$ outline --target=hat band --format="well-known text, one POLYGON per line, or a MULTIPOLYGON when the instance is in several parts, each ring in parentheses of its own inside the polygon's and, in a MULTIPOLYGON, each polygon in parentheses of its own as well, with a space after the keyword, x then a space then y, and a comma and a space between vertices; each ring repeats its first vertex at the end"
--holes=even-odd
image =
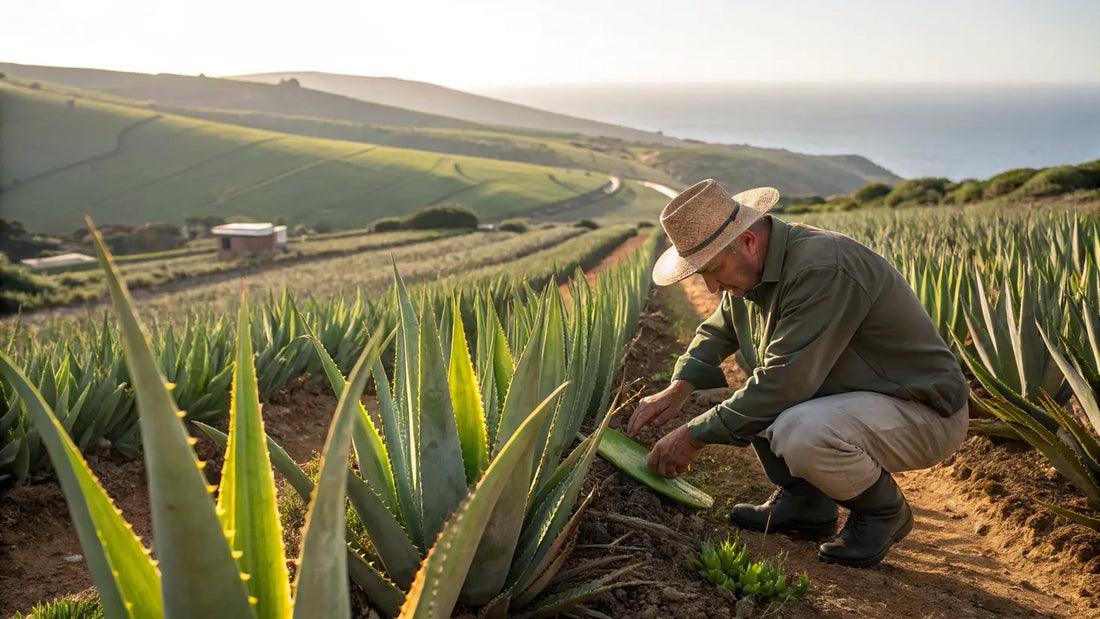
POLYGON ((681 257, 686 257, 695 254, 703 249, 719 237, 722 233, 735 219, 739 211, 741 204, 735 202, 735 208, 727 220, 713 233, 706 239, 699 244, 687 250, 678 252, 681 257))

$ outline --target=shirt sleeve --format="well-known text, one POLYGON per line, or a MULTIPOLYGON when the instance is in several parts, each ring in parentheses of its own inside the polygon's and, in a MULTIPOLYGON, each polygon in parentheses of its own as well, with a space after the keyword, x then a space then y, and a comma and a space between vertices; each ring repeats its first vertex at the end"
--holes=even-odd
POLYGON ((814 396, 870 310, 872 300, 860 284, 835 266, 809 268, 798 274, 786 285, 781 285, 777 321, 761 363, 743 387, 726 400, 690 422, 691 436, 700 442, 747 445, 753 436, 765 429, 785 410, 814 396))
POLYGON ((695 337, 684 354, 676 362, 672 376, 672 381, 683 379, 689 381, 698 389, 709 389, 729 386, 720 366, 724 360, 737 351, 739 346, 735 331, 730 298, 727 294, 723 294, 722 301, 716 311, 697 328, 695 337))

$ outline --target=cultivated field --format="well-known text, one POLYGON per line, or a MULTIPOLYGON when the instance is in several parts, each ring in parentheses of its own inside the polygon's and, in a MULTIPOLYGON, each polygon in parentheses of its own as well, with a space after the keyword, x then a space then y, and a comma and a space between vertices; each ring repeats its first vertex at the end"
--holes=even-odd
MULTIPOLYGON (((810 574, 810 595, 783 605, 798 616, 877 616, 884 594, 919 613, 1084 616, 1093 611, 1100 536, 1083 525, 1096 519, 1094 441, 1097 391, 1100 223, 1095 204, 1060 207, 883 210, 816 216, 811 223, 846 232, 897 263, 968 370, 974 374, 974 435, 950 463, 900 480, 918 513, 918 527, 879 570, 841 570, 819 564, 801 544, 742 531, 741 538, 758 557, 787 552, 787 570, 810 574), (953 544, 985 562, 952 567, 944 552, 953 544), (1002 584, 1004 573, 1033 582, 1031 589, 1002 584), (1020 451, 1034 442, 1049 460, 1020 451)), ((431 308, 444 327, 462 315, 472 360, 491 437, 508 406, 493 359, 486 300, 491 298, 514 364, 527 338, 549 338, 546 299, 520 282, 540 283, 609 253, 631 229, 552 228, 523 234, 475 233, 273 269, 249 279, 257 376, 269 426, 302 457, 322 447, 333 399, 292 380, 297 375, 323 373, 309 340, 299 338, 309 324, 344 373, 370 344, 371 324, 407 326, 410 308, 431 308), (393 306, 391 251, 408 283, 441 283, 411 288, 413 303, 393 306), (447 300, 457 285, 463 290, 457 315, 447 300), (308 433, 301 414, 320 420, 308 433)), ((724 608, 732 616, 734 603, 709 591, 682 559, 705 539, 722 539, 729 503, 766 495, 767 484, 743 450, 710 448, 688 479, 714 496, 714 508, 700 513, 657 500, 599 460, 578 490, 603 479, 599 499, 581 504, 578 528, 551 529, 580 536, 575 558, 561 557, 563 574, 591 579, 605 575, 658 595, 604 596, 583 604, 610 616, 697 616, 724 608), (622 545, 622 561, 642 560, 629 577, 589 562, 604 563, 597 547, 622 545), (744 467, 745 473, 730 478, 731 467, 744 467)), ((96 320, 69 329, 66 345, 42 345, 9 330, 9 351, 43 391, 81 447, 105 456, 107 445, 124 456, 137 456, 141 441, 118 333, 96 320), (107 410, 105 422, 93 412, 107 410)), ((153 338, 156 357, 188 419, 206 419, 223 428, 232 373, 232 321, 239 281, 137 300, 141 313, 160 316, 153 338), (170 308, 192 308, 183 327, 171 327, 170 308)), ((675 287, 661 291, 642 318, 640 336, 626 351, 624 376, 642 390, 657 389, 706 304, 693 284, 686 286, 695 309, 675 287)), ((581 310, 587 302, 635 316, 645 289, 654 249, 650 242, 631 262, 634 275, 597 278, 593 291, 573 290, 563 318, 573 322, 597 309, 581 310)), ((43 443, 25 433, 32 427, 5 386, 9 410, 18 414, 0 446, 7 480, 49 470, 43 443)), ((369 592, 354 603, 392 610, 411 574, 391 557, 385 566, 398 585, 388 594, 372 593, 369 577, 352 577, 369 592)), ((142 491, 126 497, 124 510, 145 537, 159 524, 137 505, 142 491)), ((522 594, 512 599, 513 609, 536 609, 550 598, 522 594)), ((8 515, 27 505, 33 485, 11 493, 8 515)), ((358 535, 359 552, 394 553, 371 546, 373 524, 358 535)), ((575 326, 563 329, 562 351, 584 342, 575 326)), ((17 561, 16 576, 58 566, 46 559, 42 568, 17 561)), ((447 327, 438 332, 445 351, 452 348, 458 333, 447 327)), ((693 415, 721 394, 704 394, 688 407, 693 415)), ((203 441, 201 457, 220 462, 218 448, 203 441)), ((610 393, 613 365, 594 374, 610 393)), ((383 355, 385 365, 403 363, 400 346, 383 355)), ((280 502, 280 513, 304 513, 306 506, 280 502)), ((110 469, 127 480, 138 463, 110 469)), ((560 371, 580 371, 573 351, 560 371)), ((70 592, 89 582, 75 569, 70 592)), ((625 326, 615 347, 624 346, 634 328, 625 326)), ((745 376, 731 361, 731 385, 745 376)), ((425 540, 413 528, 409 540, 416 546, 425 540)), ((643 443, 660 435, 647 429, 643 443)), ((306 540, 291 535, 290 548, 306 540)), ((593 409, 598 419, 608 400, 593 409)), ((752 356, 739 360, 751 370, 752 356)))

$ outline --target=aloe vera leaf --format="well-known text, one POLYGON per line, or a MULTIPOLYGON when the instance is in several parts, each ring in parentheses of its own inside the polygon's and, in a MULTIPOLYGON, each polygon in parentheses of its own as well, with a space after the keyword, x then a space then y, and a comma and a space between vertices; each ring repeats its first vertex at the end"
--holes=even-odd
MULTIPOLYGON (((365 408, 360 402, 353 430, 353 445, 360 472, 371 487, 382 499, 386 505, 396 509, 397 501, 395 483, 387 448, 365 408)), ((311 330, 310 335, 323 369, 337 398, 341 397, 346 387, 346 380, 327 351, 311 330)))
POLYGON ((236 355, 230 412, 228 441, 217 504, 217 512, 242 574, 247 574, 246 586, 254 600, 254 610, 259 617, 284 617, 290 610, 289 572, 286 565, 281 526, 276 507, 276 493, 273 473, 267 449, 252 354, 246 288, 242 293, 238 319, 236 355))
POLYGON ((585 601, 617 588, 613 581, 623 575, 639 567, 642 563, 635 563, 619 569, 593 581, 570 589, 546 598, 538 604, 521 614, 517 615, 517 619, 537 619, 554 616, 585 601))
POLYGON ((406 526, 415 546, 423 536, 413 531, 422 531, 420 507, 419 502, 415 500, 405 444, 401 440, 398 417, 399 413, 396 403, 393 398, 385 371, 379 359, 374 364, 372 371, 375 383, 383 431, 391 448, 388 451, 391 459, 395 488, 398 499, 397 509, 395 514, 400 522, 406 526))
POLYGON ((712 497, 680 478, 669 479, 659 475, 649 469, 647 462, 648 450, 617 430, 608 428, 597 448, 600 456, 604 458, 629 475, 659 493, 679 503, 699 509, 709 509, 713 503, 712 497))
POLYGON ((405 599, 404 593, 353 549, 349 546, 347 550, 348 570, 351 577, 364 591, 371 602, 382 614, 388 617, 393 617, 397 616, 405 599))
POLYGON ((399 616, 404 619, 445 619, 449 618, 489 520, 499 499, 512 478, 514 469, 525 461, 530 462, 530 450, 537 436, 537 431, 554 408, 554 403, 560 393, 560 387, 534 409, 492 461, 479 483, 463 502, 447 524, 419 570, 399 616))
POLYGON ((517 606, 521 607, 526 605, 545 590, 555 576, 559 571, 571 552, 578 532, 581 519, 586 509, 591 503, 595 496, 595 487, 576 509, 562 530, 556 537, 548 552, 543 559, 530 573, 524 580, 517 582, 515 589, 517 593, 515 599, 517 606))
POLYGON ((363 392, 373 364, 379 355, 379 337, 377 333, 365 347, 338 402, 322 454, 320 471, 303 532, 298 572, 295 584, 294 617, 302 619, 317 617, 350 617, 350 598, 346 583, 348 577, 345 534, 346 528, 344 502, 347 486, 347 459, 350 448, 352 430, 359 403, 358 394, 363 392))
POLYGON ((420 456, 420 398, 418 381, 420 372, 419 343, 421 326, 405 286, 394 262, 395 293, 398 316, 397 347, 395 368, 394 397, 398 413, 397 418, 400 435, 396 441, 391 436, 387 441, 391 447, 397 445, 396 450, 403 451, 406 470, 404 476, 409 482, 409 501, 402 503, 408 530, 414 542, 422 551, 426 551, 432 540, 425 533, 425 525, 420 456))
POLYGON ((1034 501, 1055 514, 1099 532, 1100 532, 1100 518, 1092 515, 1065 508, 1046 502, 1032 496, 1034 501))
POLYGON ((443 360, 440 340, 434 321, 427 310, 421 316, 419 387, 420 398, 418 459, 423 508, 425 543, 435 540, 447 520, 468 493, 461 446, 443 360))
POLYGON ((161 578, 161 593, 165 617, 239 618, 252 616, 247 592, 214 508, 214 503, 182 422, 184 413, 176 407, 148 343, 150 339, 133 311, 133 304, 101 236, 88 221, 99 259, 106 274, 106 281, 118 318, 125 359, 134 387, 140 419, 140 430, 148 477, 155 547, 161 578))
POLYGON ((163 617, 159 574, 146 549, 98 482, 95 476, 42 397, 5 353, 0 352, 0 372, 23 400, 30 420, 39 428, 56 475, 65 495, 78 537, 106 615, 114 617, 163 617))
POLYGON ((409 539, 407 533, 387 508, 379 495, 365 482, 349 470, 347 492, 349 500, 359 517, 382 563, 391 579, 402 587, 409 587, 420 564, 419 552, 409 539))
POLYGON ((460 310, 456 307, 453 313, 450 362, 448 382, 465 467, 467 483, 471 485, 477 481, 481 473, 488 465, 488 452, 486 422, 479 387, 469 352, 460 310))

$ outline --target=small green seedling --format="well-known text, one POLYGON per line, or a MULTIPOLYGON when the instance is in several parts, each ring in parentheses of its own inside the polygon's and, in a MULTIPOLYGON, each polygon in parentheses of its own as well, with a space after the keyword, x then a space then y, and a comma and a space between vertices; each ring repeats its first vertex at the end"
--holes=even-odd
POLYGON ((687 558, 689 563, 705 581, 731 591, 736 597, 752 597, 757 603, 766 603, 774 601, 785 602, 790 599, 799 599, 807 594, 809 587, 808 575, 802 574, 796 583, 789 583, 781 560, 769 561, 755 561, 750 557, 748 549, 735 537, 732 543, 728 540, 720 545, 705 542, 700 555, 687 558))

